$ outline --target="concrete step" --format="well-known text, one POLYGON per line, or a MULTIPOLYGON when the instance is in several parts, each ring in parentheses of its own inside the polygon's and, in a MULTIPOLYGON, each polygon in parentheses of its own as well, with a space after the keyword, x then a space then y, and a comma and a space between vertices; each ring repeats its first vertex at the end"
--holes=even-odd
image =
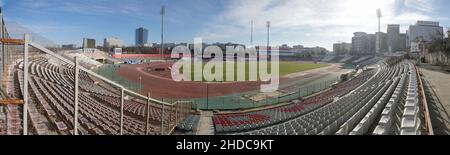
POLYGON ((197 128, 197 131, 196 135, 214 135, 214 127, 212 119, 213 115, 214 116, 213 112, 207 111, 202 111, 201 113, 200 120, 199 124, 197 128))

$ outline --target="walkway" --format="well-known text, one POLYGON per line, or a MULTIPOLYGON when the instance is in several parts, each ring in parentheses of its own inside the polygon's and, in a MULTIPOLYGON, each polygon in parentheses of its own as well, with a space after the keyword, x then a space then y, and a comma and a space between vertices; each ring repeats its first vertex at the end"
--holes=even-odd
POLYGON ((213 115, 214 115, 213 112, 209 111, 203 111, 201 112, 200 121, 197 130, 197 135, 214 135, 214 127, 212 119, 213 115))
POLYGON ((429 99, 429 104, 430 114, 435 135, 450 135, 450 94, 449 96, 450 88, 450 74, 442 71, 436 70, 430 66, 422 66, 421 71, 425 79, 425 86, 428 84, 431 90, 427 91, 431 96, 429 99))

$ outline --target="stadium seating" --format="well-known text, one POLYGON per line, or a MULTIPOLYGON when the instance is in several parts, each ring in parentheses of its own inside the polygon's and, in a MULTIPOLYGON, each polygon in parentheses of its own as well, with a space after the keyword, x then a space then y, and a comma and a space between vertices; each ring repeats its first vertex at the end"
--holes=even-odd
MULTIPOLYGON (((30 57, 29 71, 30 75, 28 80, 29 84, 29 99, 28 110, 31 126, 29 130, 30 134, 43 135, 68 135, 73 133, 74 97, 74 66, 68 65, 58 65, 53 63, 55 61, 44 56, 37 56, 35 57, 30 57)), ((117 135, 120 131, 120 97, 116 91, 105 89, 105 83, 100 84, 99 80, 93 78, 85 72, 80 71, 79 116, 79 133, 83 135, 117 135)), ((124 134, 135 135, 146 134, 146 125, 147 107, 144 102, 132 99, 127 99, 124 103, 124 134)), ((0 111, 0 134, 16 135, 21 134, 22 129, 21 112, 20 107, 15 105, 8 105, 5 112, 0 111)), ((151 104, 150 109, 150 134, 161 134, 161 120, 167 122, 174 121, 174 111, 166 110, 162 118, 162 107, 155 104, 151 104)), ((20 68, 23 68, 23 63, 18 62, 17 69, 14 76, 18 82, 14 87, 20 94, 22 92, 23 84, 23 72, 20 68)))
MULTIPOLYGON (((290 104, 272 108, 243 113, 227 114, 221 114, 212 116, 216 134, 261 135, 363 135, 367 134, 382 135, 392 134, 405 135, 415 135, 422 134, 423 121, 419 95, 417 70, 411 62, 397 58, 390 58, 383 60, 375 57, 368 62, 360 62, 365 65, 376 65, 375 69, 361 72, 349 80, 335 85, 330 89, 310 97, 293 99, 290 104), (373 64, 377 60, 377 64, 373 64)), ((30 58, 29 71, 29 100, 28 109, 30 134, 43 135, 71 135, 73 130, 74 100, 74 66, 68 65, 58 65, 50 58, 43 56, 34 56, 30 58)), ((85 135, 117 135, 120 131, 120 102, 119 91, 99 80, 80 70, 79 117, 79 133, 85 135)), ((124 101, 124 134, 135 135, 145 135, 147 110, 146 102, 128 96, 124 101)), ((5 105, 0 108, 0 134, 19 135, 22 131, 22 107, 17 105, 5 105)), ((151 134, 161 134, 161 121, 168 122, 174 122, 175 112, 167 109, 163 111, 162 106, 157 104, 150 104, 149 115, 151 134)), ((194 135, 199 122, 200 116, 196 115, 191 115, 176 125, 177 130, 194 135)), ((19 60, 13 70, 16 83, 12 83, 16 95, 20 97, 23 86, 23 63, 19 60)))
POLYGON ((191 115, 189 116, 177 126, 177 130, 187 132, 191 134, 195 134, 196 129, 199 123, 200 117, 199 115, 191 115))
POLYGON ((376 72, 372 71, 368 71, 362 73, 362 74, 351 80, 338 85, 334 88, 330 90, 315 96, 308 98, 301 102, 296 103, 292 100, 292 104, 276 108, 253 112, 241 114, 217 115, 213 117, 213 121, 215 125, 216 132, 220 134, 221 133, 230 133, 247 131, 265 127, 284 122, 305 114, 330 103, 337 97, 340 97, 348 93, 354 89, 358 86, 362 84, 372 76, 376 72))
POLYGON ((379 64, 379 69, 375 75, 352 92, 331 103, 325 105, 313 110, 302 114, 297 117, 276 123, 263 127, 247 129, 241 125, 232 130, 222 131, 216 131, 227 134, 250 135, 325 135, 338 134, 338 135, 389 134, 414 135, 421 134, 421 120, 418 95, 416 70, 411 62, 388 59, 379 64))
POLYGON ((5 135, 6 133, 6 116, 4 111, 3 110, 3 106, 0 106, 0 135, 5 135))

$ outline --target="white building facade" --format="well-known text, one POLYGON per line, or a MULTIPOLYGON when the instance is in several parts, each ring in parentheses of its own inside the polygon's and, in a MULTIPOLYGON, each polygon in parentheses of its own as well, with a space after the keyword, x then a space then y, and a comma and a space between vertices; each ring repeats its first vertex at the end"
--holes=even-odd
POLYGON ((105 38, 104 41, 104 47, 107 48, 122 47, 124 47, 124 41, 118 38, 114 37, 108 37, 110 38, 105 38))
POLYGON ((439 22, 427 21, 418 21, 415 25, 411 25, 409 28, 407 35, 407 46, 411 48, 411 43, 414 42, 422 41, 429 42, 433 40, 433 38, 440 38, 444 37, 444 32, 443 27, 439 25, 439 22))

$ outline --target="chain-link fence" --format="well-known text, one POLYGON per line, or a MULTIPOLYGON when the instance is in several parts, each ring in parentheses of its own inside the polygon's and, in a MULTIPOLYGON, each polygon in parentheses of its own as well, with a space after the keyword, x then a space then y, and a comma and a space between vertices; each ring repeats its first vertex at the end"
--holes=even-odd
POLYGON ((198 109, 215 110, 239 110, 248 109, 267 106, 279 104, 288 103, 292 101, 299 100, 323 91, 328 89, 338 82, 338 78, 334 76, 327 76, 322 78, 309 82, 302 81, 298 83, 290 83, 284 84, 286 87, 280 89, 279 91, 271 93, 262 93, 258 91, 252 92, 241 93, 223 96, 217 97, 212 97, 197 99, 192 100, 198 109))

